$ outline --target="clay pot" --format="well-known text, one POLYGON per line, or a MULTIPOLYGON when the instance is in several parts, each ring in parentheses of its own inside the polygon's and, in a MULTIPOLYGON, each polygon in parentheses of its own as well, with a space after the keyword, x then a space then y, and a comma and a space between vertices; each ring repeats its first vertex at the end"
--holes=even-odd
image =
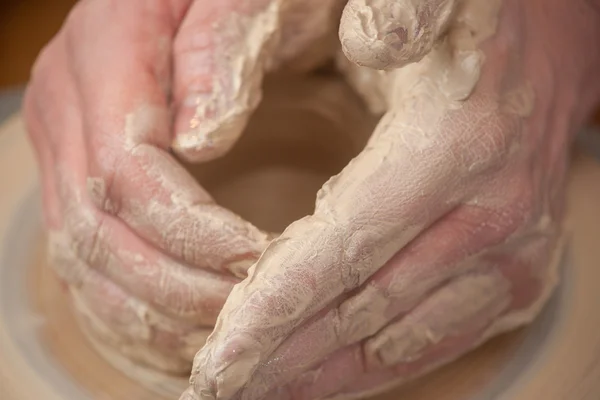
MULTIPOLYGON (((378 119, 369 113, 360 99, 339 76, 326 74, 317 76, 288 76, 270 77, 266 83, 263 100, 240 139, 229 153, 222 158, 203 164, 185 166, 197 180, 215 199, 218 204, 229 209, 274 237, 292 222, 313 212, 317 191, 332 176, 337 174, 365 145, 378 119)), ((71 298, 79 326, 95 349, 118 369, 138 379, 153 381, 156 373, 187 379, 191 369, 194 354, 204 343, 211 329, 190 326, 188 334, 173 340, 173 352, 154 348, 151 343, 143 344, 123 342, 101 323, 97 324, 95 312, 88 307, 85 299, 72 290, 71 298)))
POLYGON ((219 204, 233 211, 259 228, 269 232, 280 232, 292 222, 313 212, 316 193, 325 181, 340 171, 365 145, 378 119, 369 114, 361 100, 340 78, 334 75, 318 75, 309 77, 271 77, 267 79, 262 103, 251 119, 245 132, 233 149, 220 159, 201 165, 187 166, 203 187, 207 189, 219 204))

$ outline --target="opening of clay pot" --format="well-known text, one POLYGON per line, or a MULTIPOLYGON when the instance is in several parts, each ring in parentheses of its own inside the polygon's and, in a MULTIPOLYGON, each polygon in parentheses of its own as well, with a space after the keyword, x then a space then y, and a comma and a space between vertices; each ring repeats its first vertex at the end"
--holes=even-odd
POLYGON ((374 119, 354 93, 338 78, 326 77, 287 79, 272 78, 266 83, 263 101, 252 117, 247 128, 238 142, 226 156, 208 163, 189 167, 190 171, 220 205, 231 210, 263 230, 270 232, 280 232, 292 222, 313 212, 316 194, 322 185, 332 176, 340 172, 347 163, 361 151, 374 126, 374 119))

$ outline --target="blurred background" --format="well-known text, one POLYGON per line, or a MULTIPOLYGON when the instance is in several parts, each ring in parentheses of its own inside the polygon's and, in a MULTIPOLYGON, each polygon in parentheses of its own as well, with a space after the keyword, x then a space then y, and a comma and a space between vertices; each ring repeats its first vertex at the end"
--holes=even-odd
MULTIPOLYGON (((18 110, 23 87, 29 76, 30 70, 39 52, 60 28, 71 7, 75 4, 78 0, 0 0, 0 121, 11 114, 18 110)), ((600 122, 600 108, 596 120, 600 122)))
POLYGON ((37 55, 44 45, 59 29, 70 8, 75 4, 77 0, 0 0, 0 88, 5 89, 24 84, 28 79, 30 68, 37 55))
POLYGON ((61 24, 71 8, 78 0, 0 0, 0 122, 9 115, 17 111, 20 105, 22 90, 28 79, 31 67, 38 53, 60 28, 61 24))

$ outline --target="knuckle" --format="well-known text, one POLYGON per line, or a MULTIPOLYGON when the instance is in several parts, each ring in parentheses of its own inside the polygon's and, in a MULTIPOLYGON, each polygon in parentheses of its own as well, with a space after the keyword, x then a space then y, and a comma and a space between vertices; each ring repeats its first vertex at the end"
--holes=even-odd
POLYGON ((535 189, 528 174, 522 174, 507 182, 503 179, 497 180, 490 191, 493 193, 491 199, 486 201, 478 202, 479 204, 471 208, 478 208, 482 207, 484 210, 483 214, 477 212, 477 219, 484 222, 486 228, 485 235, 488 239, 495 238, 501 239, 507 238, 526 230, 542 218, 542 209, 539 205, 535 189))
POLYGON ((79 206, 76 210, 72 210, 67 213, 66 224, 66 229, 69 235, 71 241, 70 246, 73 251, 75 257, 77 257, 81 263, 95 268, 99 268, 107 263, 108 253, 104 247, 103 240, 105 219, 101 214, 95 213, 93 209, 89 209, 83 206, 79 206))
POLYGON ((50 266, 60 279, 67 283, 68 285, 79 286, 83 283, 85 272, 85 268, 71 248, 71 238, 67 235, 55 232, 50 232, 48 240, 48 261, 50 266))
POLYGON ((114 180, 114 173, 110 173, 102 177, 88 177, 86 181, 86 187, 87 193, 91 201, 98 209, 111 215, 117 215, 120 208, 119 203, 111 190, 112 184, 114 180))
POLYGON ((359 2, 350 2, 349 6, 344 11, 340 33, 343 49, 351 60, 358 64, 379 69, 399 68, 406 64, 419 61, 429 52, 451 17, 455 2, 451 0, 437 0, 424 2, 416 7, 412 1, 400 1, 392 2, 386 7, 379 8, 372 5, 359 2), (369 21, 358 25, 357 22, 369 21), (357 30, 356 26, 363 27, 357 30))
POLYGON ((491 98, 478 97, 468 102, 462 110, 453 116, 449 123, 459 130, 459 134, 455 136, 454 142, 451 147, 457 158, 465 169, 469 172, 469 176, 498 170, 504 166, 508 158, 518 147, 521 135, 521 127, 518 117, 504 113, 497 101, 491 98))
POLYGON ((62 42, 64 39, 64 32, 61 31, 47 44, 42 48, 31 69, 31 77, 29 87, 39 88, 40 84, 54 81, 55 69, 58 64, 57 60, 63 56, 62 47, 62 42))
MULTIPOLYGON (((84 263, 91 266, 98 266, 103 264, 101 248, 102 232, 103 219, 100 219, 97 224, 95 224, 79 232, 81 239, 74 239, 80 243, 77 247, 79 256, 84 263)), ((77 233, 73 235, 77 238, 77 233)))
POLYGON ((515 180, 514 184, 508 186, 507 203, 507 207, 505 207, 505 213, 509 214, 515 222, 516 225, 520 227, 529 225, 541 217, 541 211, 538 205, 535 189, 527 174, 524 174, 515 180))

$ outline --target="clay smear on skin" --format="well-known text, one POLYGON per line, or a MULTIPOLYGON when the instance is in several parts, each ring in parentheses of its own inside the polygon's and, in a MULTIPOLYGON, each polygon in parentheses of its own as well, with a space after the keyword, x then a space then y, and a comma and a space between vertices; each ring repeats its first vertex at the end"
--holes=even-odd
MULTIPOLYGON (((468 98, 479 79, 483 56, 476 46, 495 31, 495 23, 500 1, 466 0, 459 3, 458 20, 471 28, 475 35, 467 34, 460 30, 440 44, 419 62, 399 70, 383 74, 363 69, 364 74, 349 75, 351 80, 371 101, 372 108, 394 110, 396 115, 411 114, 418 110, 421 119, 431 121, 433 133, 437 124, 448 111, 461 107, 461 102, 468 98), (365 76, 374 76, 389 83, 374 86, 377 93, 369 96, 369 90, 373 90, 373 85, 365 83, 365 76), (431 101, 426 103, 414 101, 425 97, 431 101), (373 105, 376 98, 379 104, 373 105)), ((265 58, 264 53, 267 43, 277 36, 280 1, 274 1, 262 14, 251 18, 232 16, 231 23, 242 24, 234 29, 250 32, 248 41, 231 53, 237 55, 234 60, 221 60, 234 68, 230 87, 226 88, 216 78, 210 100, 198 99, 197 119, 190 125, 190 133, 178 137, 175 147, 181 149, 200 149, 208 147, 226 147, 232 143, 243 128, 251 111, 255 108, 259 100, 259 87, 262 80, 262 68, 257 67, 265 58)), ((256 353, 246 360, 240 357, 239 363, 228 366, 228 373, 222 376, 224 384, 230 379, 231 387, 219 387, 219 394, 225 397, 237 391, 237 385, 247 378, 247 366, 255 361, 256 353)), ((407 134, 397 136, 406 146, 418 151, 437 145, 439 138, 422 134, 425 130, 417 132, 406 129, 407 134)), ((186 203, 173 196, 169 205, 153 204, 152 214, 164 215, 171 206, 188 207, 186 203)), ((322 192, 321 203, 328 203, 336 191, 335 183, 330 183, 322 192)), ((430 36, 435 37, 445 22, 431 26, 430 36)), ((406 237, 394 238, 391 248, 407 241, 406 237)), ((380 161, 377 154, 372 154, 372 163, 375 167, 380 161)), ((228 323, 226 314, 221 322, 223 330, 228 323)), ((322 248, 335 251, 337 243, 322 248)), ((356 265, 357 270, 368 270, 366 266, 356 265)), ((407 7, 414 6, 411 2, 405 2, 407 7)), ((364 178, 357 173, 356 179, 364 178)), ((98 181, 92 185, 98 187, 98 181)))
POLYGON ((356 64, 382 70, 399 68, 405 65, 418 62, 430 52, 437 40, 444 32, 452 16, 457 0, 351 0, 346 8, 342 21, 343 28, 340 33, 340 37, 343 48, 349 59, 356 64))
MULTIPOLYGON (((158 235, 172 253, 182 252, 181 256, 188 262, 220 271, 225 268, 238 277, 245 277, 247 268, 252 262, 252 256, 260 254, 268 242, 268 235, 238 216, 215 205, 211 196, 199 186, 190 174, 163 152, 151 146, 141 145, 148 132, 153 132, 148 127, 150 122, 156 119, 156 109, 142 106, 127 116, 125 130, 125 145, 140 167, 140 174, 144 174, 152 184, 156 185, 155 196, 142 202, 131 198, 124 198, 120 217, 130 224, 148 230, 148 226, 160 227, 159 231, 149 234, 158 235)), ((88 178, 90 188, 102 188, 99 178, 88 178)), ((91 190, 92 197, 105 193, 101 190, 91 190)), ((106 206, 105 210, 109 211, 110 207, 106 200, 98 199, 106 206)))
MULTIPOLYGON (((233 14, 221 24, 230 35, 220 36, 221 46, 234 45, 225 53, 216 51, 221 57, 217 59, 222 75, 214 77, 213 90, 210 100, 197 98, 198 109, 196 117, 191 123, 192 134, 180 136, 174 145, 184 148, 223 145, 223 141, 233 141, 237 131, 241 131, 248 116, 260 99, 259 87, 262 81, 262 70, 267 67, 265 57, 267 50, 277 41, 281 1, 274 1, 262 12, 253 18, 233 14), (228 112, 224 115, 217 112, 223 109, 228 112), (236 59, 231 63, 230 55, 235 55, 236 59), (211 132, 216 125, 218 132, 211 132), (220 137, 215 142, 212 137, 220 137), (247 46, 247 39, 252 46, 247 46), (204 130, 195 129, 202 126, 204 130)), ((274 235, 267 235, 248 223, 224 211, 225 216, 214 207, 203 207, 202 204, 214 204, 208 193, 201 193, 201 189, 186 191, 180 188, 190 186, 190 181, 175 173, 166 177, 161 165, 149 163, 143 172, 160 184, 166 193, 172 193, 169 199, 153 199, 147 204, 129 204, 129 218, 136 219, 140 226, 155 223, 165 226, 177 219, 206 219, 214 230, 220 232, 229 239, 226 243, 219 242, 219 246, 207 243, 208 248, 203 259, 216 269, 221 258, 228 258, 228 252, 233 250, 232 259, 239 252, 260 252, 274 235), (220 254, 215 261, 211 263, 210 251, 220 254)), ((122 147, 134 156, 144 156, 147 149, 141 144, 158 140, 148 137, 149 133, 164 130, 159 128, 167 119, 163 109, 143 105, 126 116, 122 147)), ((83 226, 75 228, 70 224, 63 233, 55 233, 53 242, 63 258, 59 267, 62 276, 73 282, 81 281, 89 273, 76 254, 81 253, 83 244, 71 239, 81 230, 93 231, 98 223, 90 212, 83 226)), ((138 274, 146 275, 144 264, 150 262, 140 254, 130 254, 121 250, 119 258, 109 254, 94 254, 94 259, 99 257, 108 260, 105 267, 110 276, 122 276, 120 259, 129 259, 136 273, 123 278, 126 283, 139 279, 138 274)), ((106 181, 100 177, 88 177, 87 182, 88 193, 96 204, 109 213, 116 210, 107 197, 106 181)), ((203 342, 204 332, 180 339, 186 341, 185 357, 191 359, 203 342)), ((280 58, 285 61, 310 41, 312 33, 298 38, 293 50, 288 46, 280 50, 280 58)), ((227 268, 239 277, 245 277, 251 259, 228 262, 227 268)), ((66 214, 69 220, 77 220, 76 215, 85 210, 81 205, 84 199, 80 194, 66 214)), ((182 275, 181 284, 185 285, 193 295, 193 287, 202 287, 205 293, 215 286, 191 281, 182 275)), ((327 19, 336 0, 330 0, 319 18, 303 22, 314 25, 327 19)), ((303 0, 287 3, 287 13, 299 13, 305 10, 306 5, 303 0)), ((110 153, 99 153, 101 165, 115 165, 114 156, 110 153)), ((159 279, 161 288, 169 294, 169 280, 166 276, 148 276, 148 279, 159 279)), ((138 348, 133 347, 132 359, 144 362, 143 344, 138 348)), ((132 298, 130 306, 146 316, 145 304, 132 298)), ((180 265, 166 265, 162 268, 176 276, 180 265)), ((152 322, 139 320, 141 328, 150 329, 152 322)), ((83 300, 75 303, 80 313, 84 313, 83 300)), ((99 322, 90 326, 91 330, 101 331, 99 322)), ((99 321, 97 316, 93 318, 93 311, 85 312, 93 321, 99 321)), ((290 36, 297 26, 287 25, 290 36)), ((124 343, 112 343, 115 347, 130 346, 124 343)), ((173 239, 172 232, 167 232, 167 239, 173 239)), ((188 236, 191 232, 179 232, 183 237, 188 236)), ((320 34, 326 29, 320 25, 320 34)), ((104 240, 100 231, 99 240, 104 240)), ((169 369, 167 361, 163 367, 169 369)))
POLYGON ((248 16, 233 12, 226 20, 218 23, 215 27, 215 32, 219 32, 220 38, 214 50, 216 56, 214 77, 212 81, 212 90, 208 98, 199 95, 196 99, 187 99, 195 102, 197 107, 196 115, 190 123, 190 132, 177 135, 173 145, 174 149, 183 153, 191 150, 202 151, 218 148, 219 155, 233 144, 244 128, 252 111, 256 108, 260 100, 260 89, 267 60, 266 55, 277 42, 280 24, 281 0, 270 1, 266 8, 254 15, 248 16))
POLYGON ((305 68, 321 61, 324 56, 322 52, 310 53, 311 47, 318 45, 314 40, 324 38, 331 30, 330 24, 337 10, 341 8, 342 0, 270 0, 264 8, 250 15, 233 12, 223 21, 216 22, 213 31, 218 32, 212 52, 215 58, 212 62, 214 72, 210 92, 193 96, 186 100, 188 106, 196 107, 196 115, 190 122, 188 132, 179 132, 172 147, 185 157, 189 155, 191 159, 205 160, 214 158, 223 154, 232 146, 244 129, 250 115, 256 108, 261 99, 261 85, 265 72, 279 67, 286 62, 291 62, 304 51, 309 50, 305 59, 297 60, 300 68, 305 68))
MULTIPOLYGON (((379 112, 401 108, 422 113, 419 121, 431 121, 431 131, 436 131, 435 126, 447 111, 460 108, 462 101, 468 98, 478 81, 485 56, 478 49, 478 44, 495 34, 501 1, 464 0, 455 2, 457 7, 455 20, 464 27, 470 28, 470 35, 460 30, 452 33, 419 62, 393 71, 381 71, 357 66, 340 57, 338 62, 349 81, 368 103, 372 111, 379 112), (430 104, 416 103, 415 99, 429 98, 430 104)), ((528 308, 500 319, 487 329, 480 343, 497 334, 508 331, 531 321, 545 303, 558 282, 557 271, 563 245, 558 245, 554 258, 543 279, 545 292, 528 308)), ((530 84, 526 84, 503 97, 501 107, 504 112, 526 118, 532 113, 535 102, 535 95, 530 84)), ((399 140, 408 140, 410 145, 417 151, 430 146, 440 145, 435 137, 421 137, 416 133, 407 137, 399 134, 399 140)), ((352 40, 365 43, 363 51, 367 52, 373 41, 356 25, 354 30, 345 26, 347 32, 342 32, 342 38, 357 35, 352 40)), ((422 337, 413 331, 414 343, 403 343, 407 347, 415 346, 420 347, 420 343, 428 340, 428 332, 422 332, 422 337)), ((407 56, 397 53, 399 60, 387 59, 387 64, 401 64, 407 56)), ((400 1, 408 7, 418 7, 423 1, 400 1)), ((358 0, 355 4, 373 4, 379 1, 358 0)), ((440 24, 434 26, 435 32, 440 33, 440 24)), ((361 51, 360 47, 354 46, 351 51, 361 51)), ((363 17, 373 10, 363 11, 363 17)), ((374 352, 378 352, 377 346, 373 343, 374 352)), ((410 132, 410 126, 406 126, 404 130, 410 132)), ((414 9, 410 12, 415 15, 418 10, 414 9)), ((431 3, 443 3, 438 0, 431 3)))
MULTIPOLYGON (((440 121, 449 111, 461 108, 463 101, 467 99, 478 82, 484 57, 477 45, 495 31, 500 1, 471 0, 460 2, 454 21, 459 21, 452 28, 452 34, 436 45, 432 51, 419 62, 387 74, 390 83, 383 94, 394 123, 399 124, 406 120, 406 126, 398 126, 400 134, 386 135, 385 140, 392 142, 389 146, 407 149, 417 154, 440 145, 441 135, 436 135, 440 121)), ((365 185, 373 179, 372 171, 389 172, 393 165, 377 144, 385 130, 380 127, 371 142, 372 147, 346 168, 342 175, 329 181, 320 192, 317 207, 324 210, 334 204, 338 213, 352 213, 351 207, 336 202, 342 185, 346 185, 344 190, 365 185)), ((212 357, 202 351, 196 356, 194 372, 216 373, 218 387, 215 394, 217 398, 227 398, 237 392, 250 377, 255 363, 261 360, 261 355, 253 349, 245 354, 239 354, 229 365, 205 365, 212 357)), ((298 305, 285 321, 279 321, 279 325, 287 325, 312 313, 315 294, 310 290, 294 290, 298 305)), ((309 218, 291 225, 287 234, 285 246, 293 248, 297 237, 307 236, 311 230, 330 229, 326 222, 309 218)), ((289 260, 279 259, 281 252, 268 249, 252 271, 250 279, 257 283, 254 274, 262 266, 260 280, 267 278, 265 285, 279 272, 263 267, 289 264, 289 260)), ((237 331, 230 324, 229 312, 234 311, 244 295, 244 283, 233 291, 220 318, 214 336, 218 335, 219 331, 237 331)), ((377 252, 382 256, 403 247, 421 227, 414 226, 393 238, 381 238, 376 241, 387 244, 377 252)), ((373 265, 381 265, 378 258, 367 257, 367 259, 356 259, 351 268, 356 273, 348 278, 362 281, 369 276, 373 265)), ((425 193, 435 191, 426 184, 435 180, 417 173, 412 179, 422 179, 421 184, 415 183, 425 193)), ((343 243, 321 243, 320 250, 334 255, 343 243)), ((356 25, 344 28, 359 31, 364 24, 370 28, 371 21, 357 21, 356 25)), ((262 338, 260 346, 267 345, 268 338, 262 338)), ((204 387, 204 382, 197 382, 196 390, 204 387)), ((397 221, 401 225, 406 226, 408 221, 397 221)), ((341 232, 334 239, 348 235, 341 232)), ((264 287, 265 295, 269 293, 269 287, 264 287)), ((261 352, 269 353, 265 346, 261 352)), ((274 339, 271 348, 277 347, 274 339)), ((207 391, 212 385, 207 381, 207 391)), ((413 3, 407 2, 405 6, 410 7, 413 3)), ((354 243, 346 243, 350 249, 354 243)), ((358 240, 355 233, 352 240, 358 240)), ((327 283, 323 287, 334 285, 327 283)))

